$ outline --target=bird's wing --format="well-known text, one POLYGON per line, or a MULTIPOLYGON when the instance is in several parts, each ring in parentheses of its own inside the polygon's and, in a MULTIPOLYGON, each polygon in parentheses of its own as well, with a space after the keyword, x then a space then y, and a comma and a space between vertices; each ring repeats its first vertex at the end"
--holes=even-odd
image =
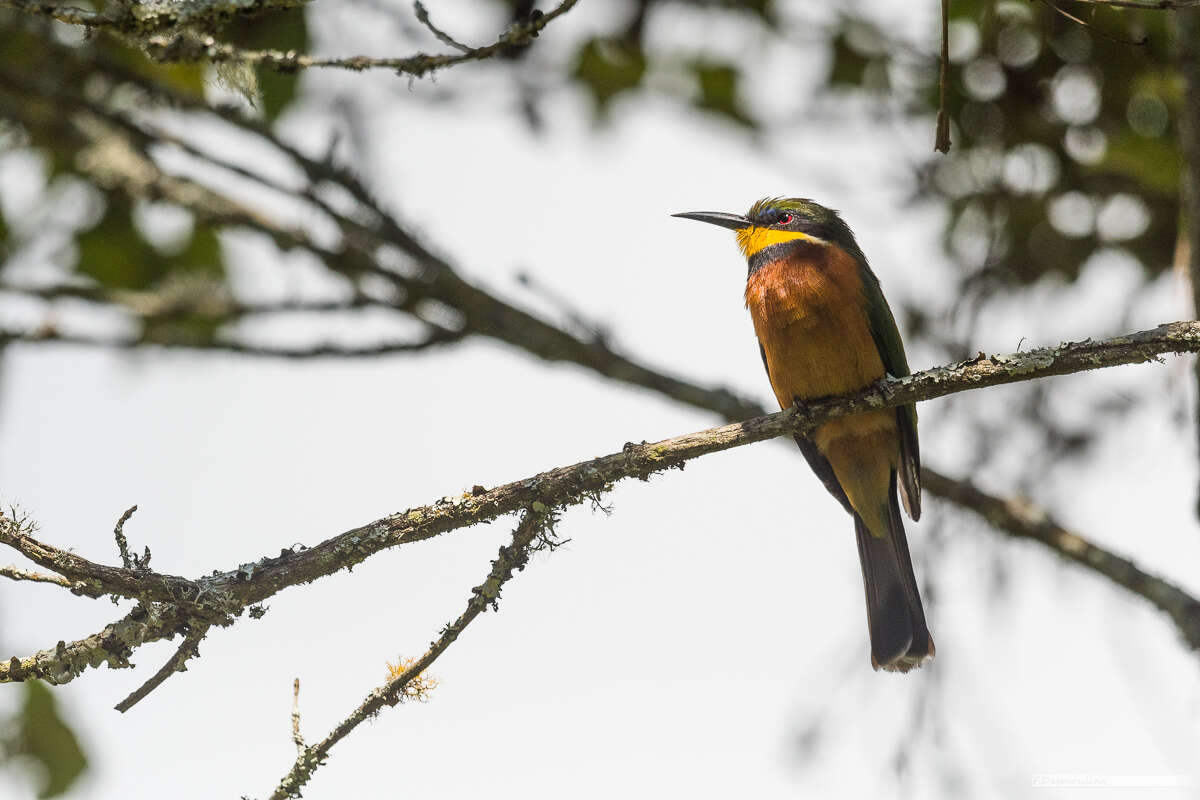
MULTIPOLYGON (((886 372, 894 377, 903 377, 910 374, 902 340, 892 313, 880 287, 878 280, 864 261, 861 265, 863 288, 871 331, 886 372)), ((900 435, 900 489, 906 511, 913 520, 919 519, 921 511, 920 458, 917 431, 917 416, 914 404, 897 407, 896 412, 900 435)))

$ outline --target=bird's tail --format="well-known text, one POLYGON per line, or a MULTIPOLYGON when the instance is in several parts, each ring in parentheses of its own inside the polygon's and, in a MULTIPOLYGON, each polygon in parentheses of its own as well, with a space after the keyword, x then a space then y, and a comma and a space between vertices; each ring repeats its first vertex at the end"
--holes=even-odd
POLYGON ((928 631, 909 552, 896 493, 896 472, 892 470, 888 495, 887 536, 873 536, 859 516, 855 513, 855 529, 865 590, 873 667, 889 671, 907 672, 935 655, 934 643, 928 631))

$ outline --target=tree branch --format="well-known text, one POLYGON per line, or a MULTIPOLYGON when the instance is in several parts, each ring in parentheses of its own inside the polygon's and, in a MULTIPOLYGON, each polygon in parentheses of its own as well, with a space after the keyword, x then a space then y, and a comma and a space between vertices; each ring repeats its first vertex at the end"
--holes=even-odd
MULTIPOLYGON (((542 514, 596 499, 620 480, 647 477, 704 455, 784 435, 807 432, 832 418, 922 401, 961 391, 1156 359, 1162 354, 1200 351, 1200 322, 1179 322, 1109 340, 1077 342, 1004 356, 978 357, 959 364, 919 372, 902 379, 886 379, 850 395, 813 401, 798 408, 648 444, 629 444, 616 453, 548 471, 488 490, 480 486, 468 493, 383 518, 337 535, 309 549, 281 551, 280 555, 193 580, 174 575, 102 565, 37 540, 21 526, 0 525, 0 542, 17 550, 31 560, 67 578, 114 595, 169 605, 174 618, 225 626, 239 613, 291 586, 307 583, 356 565, 377 552, 497 518, 529 507, 542 514)), ((0 665, 0 681, 17 679, 0 665)))
MULTIPOLYGON (((1173 18, 1177 65, 1184 84, 1184 99, 1177 116, 1178 136, 1184 164, 1181 186, 1182 223, 1186 235, 1188 259, 1187 268, 1192 290, 1194 314, 1200 319, 1200 10, 1191 9, 1176 13, 1173 18)), ((1195 384, 1197 388, 1194 417, 1200 435, 1200 358, 1193 366, 1195 384)), ((1200 487, 1196 496, 1196 514, 1200 517, 1200 487)), ((1200 453, 1200 437, 1196 442, 1200 453)))
MULTIPOLYGON (((350 277, 359 274, 375 274, 392 282, 406 297, 397 307, 411 312, 416 298, 429 297, 453 308, 464 316, 461 331, 445 335, 445 342, 475 334, 507 342, 543 359, 576 363, 609 378, 648 389, 696 407, 712 410, 732 421, 763 415, 763 407, 723 389, 698 386, 638 363, 613 351, 606 342, 593 336, 585 340, 506 303, 459 277, 451 265, 419 242, 381 207, 354 174, 329 162, 313 160, 281 140, 262 125, 172 94, 171 98, 187 108, 215 114, 272 144, 291 159, 310 180, 310 189, 301 196, 316 197, 312 188, 329 181, 345 189, 360 206, 355 213, 340 213, 326 206, 319 206, 342 230, 346 238, 340 251, 315 245, 300 231, 284 230, 226 198, 217 196, 199 203, 188 198, 209 197, 207 188, 199 193, 177 178, 153 177, 159 193, 186 206, 210 222, 240 224, 262 231, 283 248, 302 247, 321 259, 331 270, 350 277), (383 248, 399 249, 414 261, 414 269, 403 274, 379 268, 383 248)), ((374 355, 420 349, 442 341, 437 336, 428 342, 391 344, 361 348, 316 347, 292 352, 238 342, 193 343, 164 341, 162 346, 191 346, 260 355, 294 357, 374 355)), ((209 595, 198 584, 188 587, 176 584, 173 596, 163 587, 156 587, 174 599, 209 595)), ((151 92, 170 92, 113 66, 118 77, 151 92)), ((11 332, 13 339, 66 340, 64 334, 43 330, 30 334, 11 332)), ((152 342, 132 339, 91 343, 137 348, 152 342)), ((132 123, 111 120, 133 135, 132 123)), ((140 167, 134 172, 143 177, 159 173, 140 167)), ((170 600, 143 594, 144 599, 170 600)), ((227 607, 219 605, 211 614, 227 607)))
POLYGON ((306 746, 300 728, 299 694, 300 692, 300 680, 298 677, 294 679, 293 692, 293 701, 291 717, 292 729, 292 738, 297 750, 298 757, 303 756, 306 746))
MULTIPOLYGON (((268 67, 283 72, 290 73, 309 68, 336 68, 357 71, 372 69, 390 69, 401 75, 422 77, 436 70, 469 62, 486 60, 516 46, 527 45, 554 19, 570 10, 579 0, 563 0, 560 4, 548 13, 534 12, 527 21, 514 23, 491 44, 483 47, 468 48, 443 35, 437 36, 460 52, 452 54, 433 55, 421 53, 405 57, 321 57, 289 51, 267 50, 245 50, 219 41, 212 36, 185 30, 174 30, 170 33, 154 36, 147 40, 147 51, 152 57, 165 62, 187 61, 232 62, 268 67)), ((418 2, 418 18, 428 27, 438 33, 421 14, 423 10, 418 2)))
POLYGON ((110 3, 105 12, 94 12, 79 8, 25 0, 0 0, 0 8, 7 8, 95 30, 106 30, 132 38, 134 44, 142 46, 151 57, 164 62, 192 61, 233 62, 266 67, 289 73, 308 68, 336 68, 360 71, 371 69, 390 69, 401 75, 422 77, 436 70, 465 63, 485 60, 517 47, 530 44, 548 24, 575 6, 578 0, 563 0, 549 12, 534 11, 527 20, 512 23, 492 44, 474 48, 463 45, 433 26, 424 7, 419 2, 414 5, 418 20, 440 40, 459 52, 449 54, 416 54, 404 57, 322 57, 290 51, 241 49, 200 31, 225 22, 235 16, 249 16, 267 10, 285 10, 304 7, 306 0, 208 0, 188 3, 162 2, 110 3))
POLYGON ((1075 533, 1065 529, 1043 510, 1027 502, 1017 499, 1002 500, 982 492, 968 481, 952 479, 926 468, 922 474, 923 486, 937 495, 979 515, 992 525, 1016 538, 1033 540, 1047 546, 1065 559, 1086 567, 1149 601, 1169 616, 1192 650, 1200 650, 1200 602, 1174 584, 1144 571, 1131 561, 1107 551, 1075 533))
MULTIPOLYGON (((324 762, 333 746, 348 735, 363 722, 376 714, 385 706, 394 706, 406 699, 405 688, 431 666, 474 620, 489 607, 496 609, 502 586, 525 566, 547 522, 547 515, 527 508, 513 534, 511 543, 501 548, 484 582, 474 588, 466 608, 459 617, 445 627, 423 656, 368 695, 364 701, 319 743, 302 749, 292 767, 271 795, 271 800, 297 797, 316 769, 324 762)), ((294 738, 299 748, 303 742, 298 737, 298 720, 294 724, 294 738)))
POLYGON ((183 642, 169 660, 146 682, 114 707, 119 712, 123 713, 127 711, 170 677, 177 672, 186 671, 186 661, 199 655, 198 646, 209 630, 208 626, 200 626, 186 635, 183 642))
POLYGON ((129 659, 135 649, 145 643, 173 638, 187 624, 185 618, 175 609, 164 610, 157 606, 147 606, 139 604, 129 614, 92 635, 70 643, 61 641, 52 649, 39 651, 25 658, 13 657, 6 662, 0 662, 0 683, 39 679, 55 685, 69 683, 87 669, 105 665, 114 669, 130 668, 134 666, 129 659))
MULTIPOLYGON (((6 566, 0 566, 0 576, 16 581, 24 581, 50 583, 71 590, 76 584, 60 576, 20 569, 11 565, 6 566)), ((99 594, 95 596, 103 596, 99 594)))
POLYGON ((92 29, 105 29, 133 35, 145 35, 158 31, 186 26, 210 26, 224 23, 235 17, 250 17, 266 11, 300 8, 308 4, 309 0, 194 0, 184 3, 171 0, 139 0, 135 2, 106 2, 107 10, 101 13, 50 3, 25 0, 0 0, 0 8, 9 8, 26 13, 92 29))
POLYGON ((410 341, 387 341, 361 345, 346 345, 324 342, 308 346, 280 346, 225 339, 191 341, 175 339, 158 340, 139 336, 111 336, 103 337, 68 333, 46 328, 30 331, 0 329, 0 348, 11 343, 33 344, 59 344, 119 350, 145 349, 158 347, 169 350, 187 350, 207 352, 223 352, 239 355, 296 360, 331 358, 376 358, 390 355, 414 353, 458 342, 467 336, 467 332, 435 328, 418 339, 410 341))

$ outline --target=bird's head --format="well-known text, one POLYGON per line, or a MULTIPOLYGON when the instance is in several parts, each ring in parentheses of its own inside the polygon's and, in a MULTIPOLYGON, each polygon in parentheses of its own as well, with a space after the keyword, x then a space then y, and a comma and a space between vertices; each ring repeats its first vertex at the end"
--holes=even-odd
POLYGON ((862 260, 862 255, 851 231, 836 211, 804 198, 765 198, 754 203, 745 215, 716 212, 686 212, 672 215, 704 222, 735 230, 739 247, 751 264, 784 256, 793 248, 807 246, 837 246, 862 260))

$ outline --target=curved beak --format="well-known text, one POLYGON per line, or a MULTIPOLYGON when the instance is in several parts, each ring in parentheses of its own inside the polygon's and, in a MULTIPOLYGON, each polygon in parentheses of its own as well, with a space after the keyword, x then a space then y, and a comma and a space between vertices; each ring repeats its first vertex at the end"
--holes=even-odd
POLYGON ((741 215, 718 212, 684 212, 675 214, 671 216, 695 220, 712 224, 734 230, 741 230, 752 226, 751 221, 741 215))

